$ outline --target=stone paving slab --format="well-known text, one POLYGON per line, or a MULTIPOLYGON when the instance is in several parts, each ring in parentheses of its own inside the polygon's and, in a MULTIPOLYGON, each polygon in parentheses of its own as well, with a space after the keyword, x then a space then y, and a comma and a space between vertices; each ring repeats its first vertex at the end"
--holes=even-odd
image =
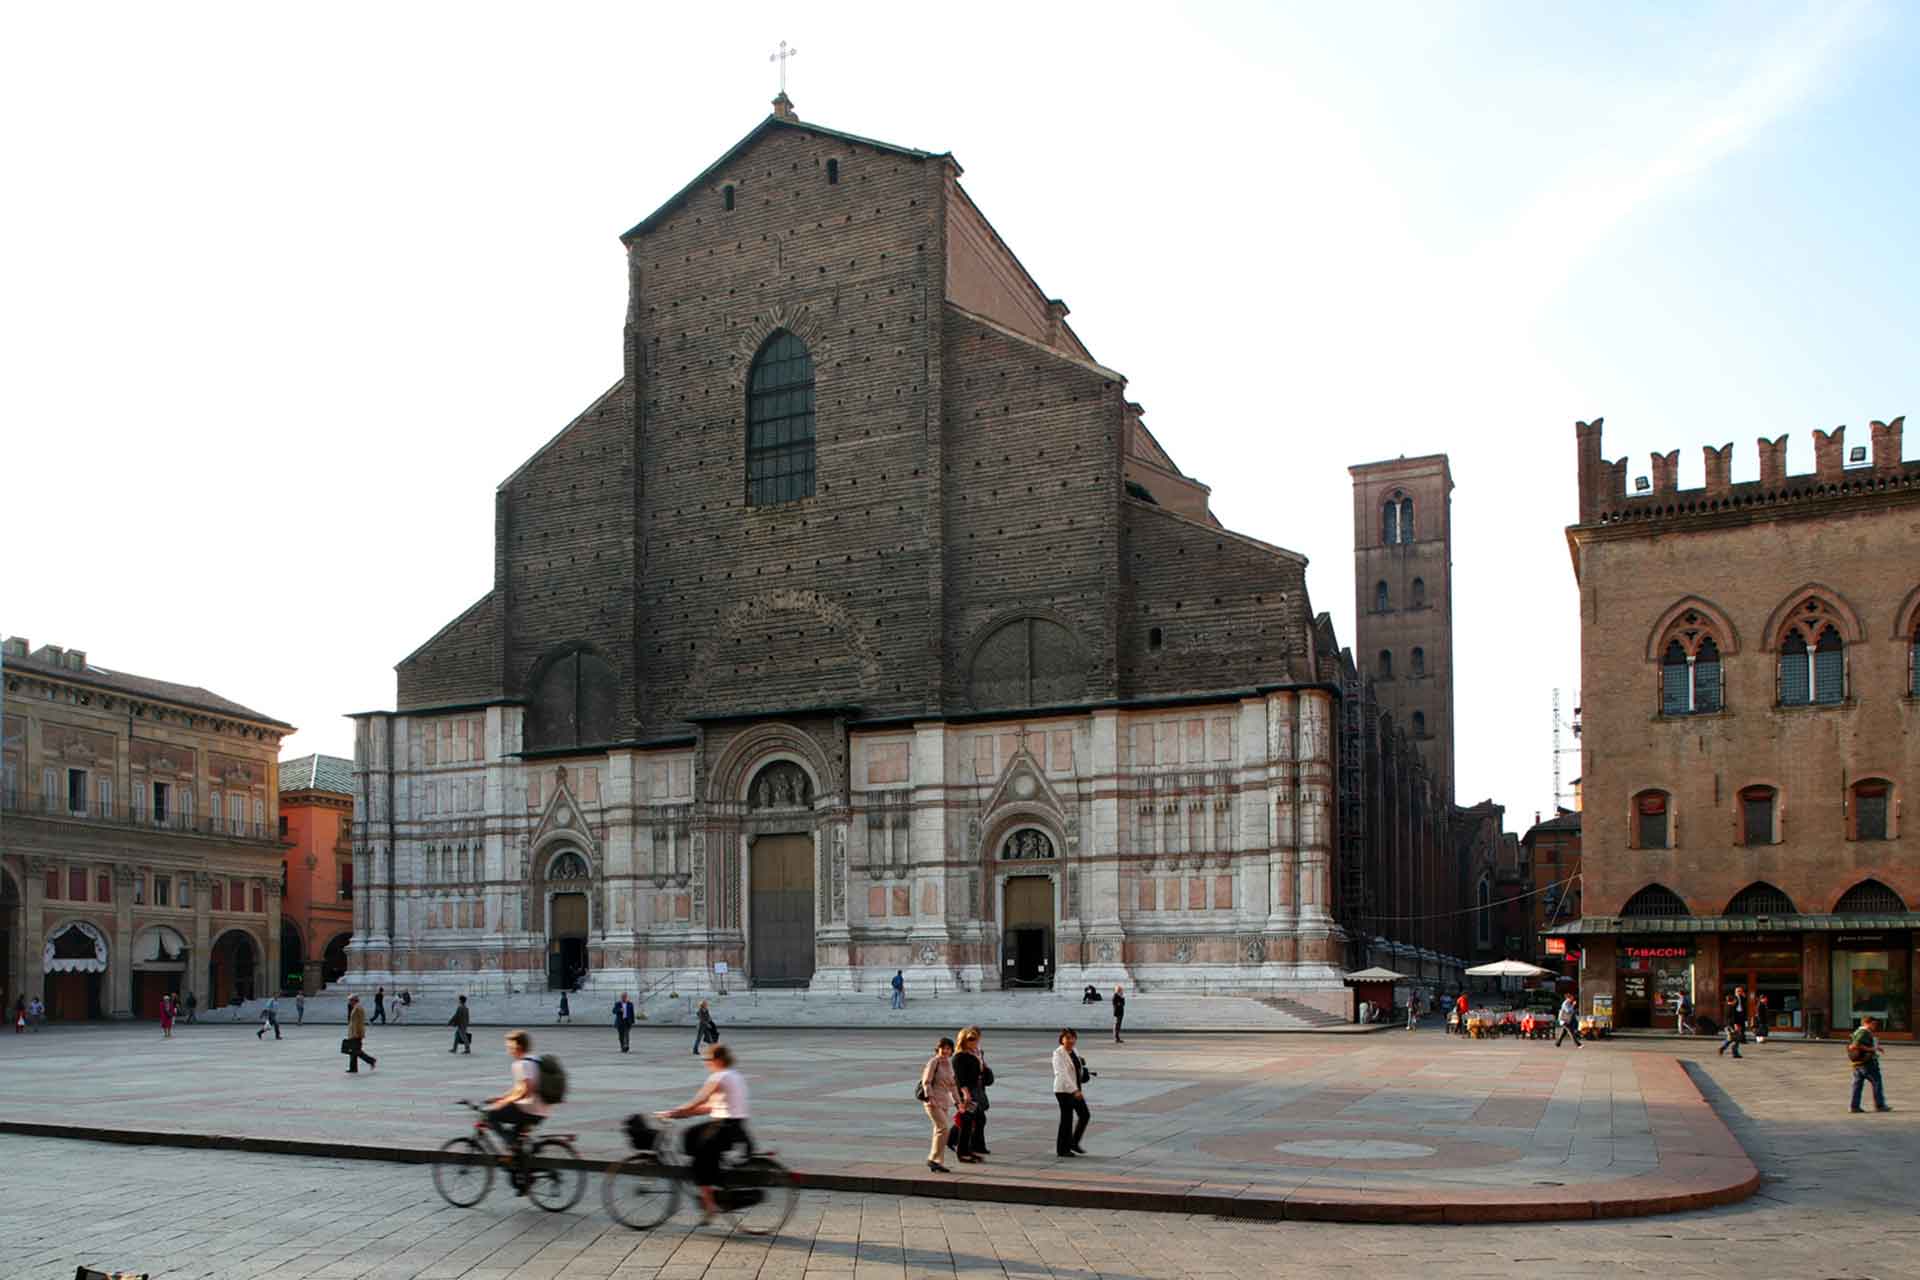
MULTIPOLYGON (((1540 1043, 1459 1041, 1433 1032, 1311 1041, 1257 1036, 1138 1036, 1121 1045, 1083 1039, 1082 1051, 1099 1076, 1088 1085, 1090 1158, 1063 1161, 1052 1155, 1051 1036, 989 1033, 985 1051, 998 1076, 989 1117, 990 1162, 939 1176, 924 1169, 928 1122, 910 1094, 928 1045, 919 1033, 738 1030, 729 1037, 752 1084, 755 1131, 815 1186, 855 1192, 1268 1218, 1417 1222, 1545 1221, 1666 1212, 1738 1200, 1759 1186, 1756 1169, 1673 1055, 1601 1043, 1579 1050, 1540 1043)), ((260 1040, 235 1028, 179 1028, 171 1040, 139 1025, 62 1028, 4 1039, 19 1102, 0 1129, 383 1160, 418 1160, 470 1122, 452 1101, 503 1090, 507 1064, 496 1035, 477 1032, 475 1054, 450 1054, 442 1027, 375 1027, 368 1043, 380 1068, 346 1075, 335 1028, 288 1027, 284 1041, 260 1040)), ((583 1158, 601 1165, 625 1153, 620 1118, 684 1101, 705 1074, 680 1032, 636 1030, 632 1054, 619 1054, 609 1029, 535 1028, 536 1049, 555 1052, 568 1067, 572 1095, 554 1128, 577 1132, 583 1158)))

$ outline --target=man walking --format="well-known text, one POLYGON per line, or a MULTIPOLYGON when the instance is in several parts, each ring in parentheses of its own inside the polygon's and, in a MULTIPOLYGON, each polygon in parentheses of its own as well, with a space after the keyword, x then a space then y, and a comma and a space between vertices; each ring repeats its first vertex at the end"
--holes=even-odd
POLYGON ((303 1025, 304 1022, 305 1000, 304 990, 296 993, 295 1001, 296 1005, 296 1025, 303 1025))
POLYGON ((367 1018, 364 1006, 359 1002, 357 994, 348 999, 348 1033, 342 1044, 342 1050, 349 1058, 348 1074, 358 1074, 358 1062, 366 1060, 370 1071, 378 1066, 376 1059, 364 1052, 364 1041, 367 1029, 367 1018))
POLYGON ((614 1024, 617 1034, 621 1053, 628 1053, 630 1033, 635 1020, 634 1006, 628 997, 628 993, 623 991, 612 1008, 614 1024))
POLYGON ((902 970, 897 970, 890 983, 891 989, 891 1008, 897 1010, 904 1008, 904 979, 902 970))
POLYGON ((1576 1047, 1584 1047, 1577 1025, 1578 1019, 1577 1005, 1572 994, 1568 994, 1563 1000, 1558 1012, 1559 1033, 1556 1039, 1556 1047, 1562 1047, 1567 1037, 1571 1036, 1576 1047))
POLYGON ((256 1040, 261 1039, 269 1028, 273 1030, 276 1040, 283 1039, 277 1019, 277 996, 270 996, 262 1009, 261 1025, 256 1034, 256 1040))
POLYGON ((1415 1030, 1420 1016, 1420 993, 1416 990, 1410 990, 1408 997, 1406 1012, 1407 1016, 1406 1029, 1411 1032, 1415 1030))
POLYGON ((1113 1023, 1113 1039, 1115 1044, 1122 1043, 1121 1033, 1126 1007, 1126 1000, 1121 986, 1116 986, 1111 1000, 1113 1023))
POLYGON ((1733 1059, 1741 1058, 1740 1046, 1745 1038, 1745 1029, 1748 1017, 1747 1001, 1743 986, 1737 986, 1732 996, 1728 997, 1725 1006, 1724 1039, 1716 1054, 1725 1054, 1731 1048, 1733 1059))
POLYGON ((448 1022, 455 1028, 454 1042, 448 1053, 453 1053, 463 1048, 467 1054, 471 1054, 471 1036, 469 1031, 470 1013, 465 995, 459 995, 456 1009, 448 1022))
POLYGON ((384 986, 379 986, 376 990, 374 998, 374 1013, 372 1021, 376 1023, 385 1023, 387 1019, 385 1001, 384 986))
POLYGON ((1693 1013, 1693 1005, 1690 993, 1682 992, 1677 1002, 1676 1025, 1676 1035, 1688 1035, 1693 1033, 1692 1019, 1693 1013))
POLYGON ((1880 1059, 1881 1051, 1874 1033, 1877 1029, 1878 1018, 1870 1014, 1862 1017, 1861 1024, 1851 1036, 1847 1050, 1848 1059, 1853 1064, 1853 1081, 1849 1112, 1861 1114, 1863 1087, 1871 1082, 1876 1112, 1886 1112, 1892 1109, 1886 1102, 1881 1074, 1880 1059))
POLYGON ((1456 1034, 1463 1036, 1468 1034, 1467 1016, 1469 1009, 1469 1001, 1467 995, 1463 989, 1458 995, 1455 1004, 1455 1011, 1457 1023, 1456 1034))
POLYGON ((197 1022, 197 996, 190 990, 185 997, 186 1024, 193 1024, 197 1022))

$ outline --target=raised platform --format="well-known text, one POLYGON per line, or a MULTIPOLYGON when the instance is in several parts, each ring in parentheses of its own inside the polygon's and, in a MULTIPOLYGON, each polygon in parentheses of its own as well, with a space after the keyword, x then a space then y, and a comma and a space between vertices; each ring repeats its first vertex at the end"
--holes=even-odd
MULTIPOLYGON (((1140 1035, 1119 1046, 1090 1035, 1081 1046, 1097 1075, 1086 1091, 1094 1115, 1082 1160, 1055 1157, 1048 1033, 988 1032, 985 1050, 998 1075, 989 1122, 990 1162, 938 1176, 924 1170, 928 1122, 910 1094, 931 1033, 738 1028, 728 1034, 751 1084, 755 1130, 815 1187, 1055 1205, 1121 1207, 1242 1217, 1433 1223, 1581 1219, 1694 1209, 1747 1197, 1759 1185, 1756 1169, 1673 1056, 1638 1046, 1459 1041, 1434 1032, 1338 1037, 1140 1035)), ((151 1025, 80 1026, 9 1039, 13 1083, 23 1102, 0 1131, 416 1162, 469 1121, 452 1102, 499 1092, 507 1066, 496 1036, 477 1036, 474 1054, 450 1055, 444 1027, 373 1027, 367 1046, 381 1062, 377 1071, 344 1074, 336 1027, 287 1027, 285 1041, 255 1041, 234 1027, 184 1028, 165 1041, 151 1025)), ((598 1165, 622 1153, 621 1117, 685 1100, 704 1078, 685 1031, 641 1028, 624 1056, 607 1028, 537 1028, 535 1045, 566 1062, 573 1088, 559 1127, 579 1133, 582 1157, 598 1165)))

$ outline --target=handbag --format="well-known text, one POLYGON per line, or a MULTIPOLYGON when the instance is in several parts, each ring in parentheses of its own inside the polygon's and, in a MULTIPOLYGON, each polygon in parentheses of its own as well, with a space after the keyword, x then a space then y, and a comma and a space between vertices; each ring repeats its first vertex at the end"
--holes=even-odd
POLYGON ((340 1053, 347 1055, 351 1055, 355 1050, 355 1041, 350 1038, 343 1038, 340 1044, 340 1053))
POLYGON ((995 1082, 995 1075, 991 1068, 983 1064, 981 1071, 980 1084, 983 1088, 992 1086, 995 1082))

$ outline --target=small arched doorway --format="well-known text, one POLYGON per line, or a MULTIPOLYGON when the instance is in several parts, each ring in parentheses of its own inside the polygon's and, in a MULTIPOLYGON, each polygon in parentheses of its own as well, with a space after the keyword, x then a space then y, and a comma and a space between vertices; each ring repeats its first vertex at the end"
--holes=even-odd
POLYGON ((296 992, 305 990, 305 948, 297 926, 283 918, 281 926, 281 973, 278 983, 278 989, 283 992, 296 992))
POLYGON ((57 928, 47 940, 42 954, 47 1016, 50 1020, 74 1020, 97 1019, 105 1016, 102 1000, 104 978, 107 971, 109 954, 106 938, 98 928, 86 921, 72 921, 57 928))
POLYGON ((747 789, 746 800, 750 814, 747 841, 749 976, 754 986, 801 987, 809 985, 816 968, 813 778, 797 761, 777 758, 759 770, 747 789))
POLYGON ((209 988, 206 1006, 210 1009, 235 1003, 236 997, 242 1001, 254 999, 258 993, 258 981, 262 966, 255 940, 243 930, 234 929, 224 933, 213 943, 209 971, 209 988))
POLYGON ((351 934, 343 932, 334 936, 326 945, 323 953, 322 976, 323 985, 338 981, 344 977, 348 969, 347 948, 351 940, 351 934))
POLYGON ((550 990, 568 990, 576 988, 586 975, 588 964, 588 944, 591 921, 588 896, 591 874, 585 859, 574 849, 564 849, 553 857, 546 870, 545 879, 548 886, 548 985, 550 990))

